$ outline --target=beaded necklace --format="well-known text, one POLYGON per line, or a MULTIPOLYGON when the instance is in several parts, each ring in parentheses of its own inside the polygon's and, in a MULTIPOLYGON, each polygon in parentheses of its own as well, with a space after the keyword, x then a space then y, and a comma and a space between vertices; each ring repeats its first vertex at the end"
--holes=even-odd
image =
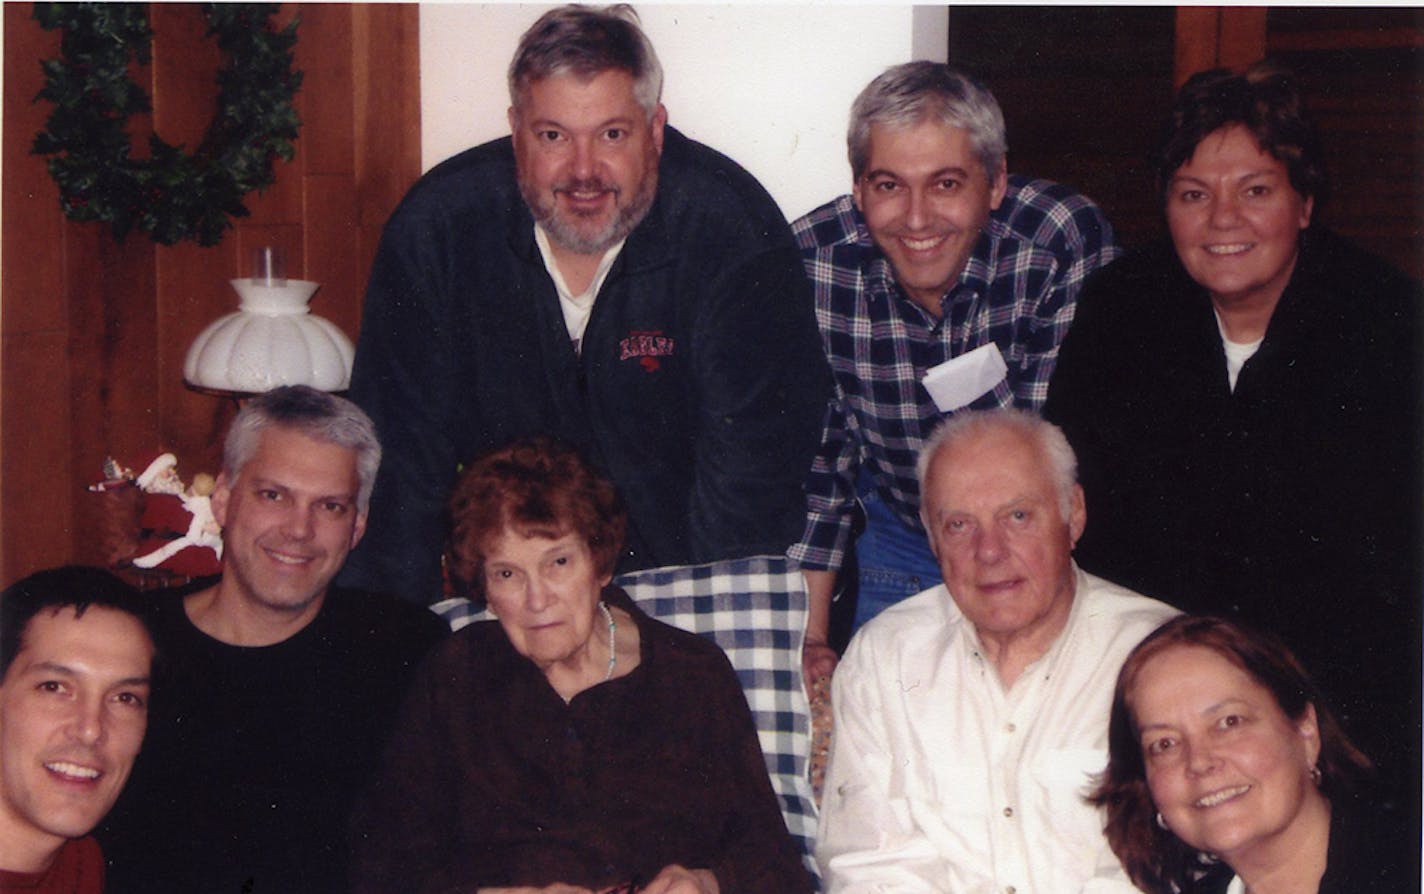
POLYGON ((609 649, 610 655, 604 681, 611 679, 615 669, 617 660, 615 639, 616 631, 616 623, 611 611, 604 601, 600 601, 598 605, 608 623, 609 649))

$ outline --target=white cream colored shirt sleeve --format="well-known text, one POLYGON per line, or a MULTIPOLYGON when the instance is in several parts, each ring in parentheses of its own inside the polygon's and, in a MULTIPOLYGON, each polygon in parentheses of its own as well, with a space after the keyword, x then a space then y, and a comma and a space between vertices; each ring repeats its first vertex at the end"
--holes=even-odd
POLYGON ((945 894, 1128 894, 1135 891, 1102 835, 1102 814, 1082 799, 1105 764, 1108 714, 1117 671, 1130 649, 1175 610, 1075 569, 1078 593, 1067 625, 1054 646, 1005 692, 991 666, 980 656, 977 638, 942 585, 889 608, 857 634, 833 678, 835 733, 824 792, 816 855, 830 894, 941 892, 945 894))

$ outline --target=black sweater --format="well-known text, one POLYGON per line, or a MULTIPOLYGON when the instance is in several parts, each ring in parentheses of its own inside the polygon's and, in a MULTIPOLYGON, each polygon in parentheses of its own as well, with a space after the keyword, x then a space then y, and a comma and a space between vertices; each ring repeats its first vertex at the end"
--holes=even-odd
POLYGON ((286 641, 265 647, 234 647, 206 635, 187 618, 180 593, 153 597, 161 674, 155 681, 146 738, 133 773, 115 809, 97 832, 109 865, 109 894, 319 894, 344 890, 348 820, 355 794, 372 776, 406 684, 422 656, 450 631, 436 614, 393 598, 333 589, 312 623, 286 641))
POLYGON ((1243 367, 1234 392, 1229 389, 1222 343, 1209 297, 1185 272, 1168 242, 1111 264, 1084 292, 1051 381, 1045 415, 1062 426, 1078 454, 1089 519, 1076 555, 1083 568, 1188 611, 1235 614, 1282 637, 1323 687, 1351 737, 1394 779, 1417 815, 1419 747, 1419 611, 1424 572, 1421 568, 1421 353, 1419 288, 1397 271, 1327 232, 1307 231, 1293 276, 1279 301, 1259 350, 1243 367))

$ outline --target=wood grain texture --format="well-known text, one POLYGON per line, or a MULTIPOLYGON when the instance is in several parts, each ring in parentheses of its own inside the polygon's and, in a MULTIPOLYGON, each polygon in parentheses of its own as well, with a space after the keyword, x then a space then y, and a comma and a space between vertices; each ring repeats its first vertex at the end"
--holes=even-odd
POLYGON ((1266 9, 1259 7, 1223 7, 1219 9, 1220 21, 1216 65, 1239 70, 1265 57, 1266 45, 1266 9))
POLYGON ((43 159, 30 154, 31 140, 47 118, 48 108, 31 102, 43 83, 38 59, 58 53, 59 37, 34 25, 29 4, 9 3, 2 6, 5 37, 3 92, 4 119, 0 190, 3 241, 0 245, 0 302, 0 433, 0 574, 7 583, 34 567, 67 559, 71 552, 73 467, 68 453, 69 442, 67 341, 68 309, 63 297, 64 277, 60 239, 62 219, 58 205, 58 191, 46 173, 43 159))
MULTIPOLYGON (((284 4, 278 24, 300 15, 297 67, 308 72, 297 102, 304 124, 293 162, 277 164, 277 181, 264 194, 248 196, 249 217, 239 219, 218 247, 158 247, 140 235, 116 243, 106 225, 64 220, 43 160, 29 154, 30 143, 48 115, 48 106, 31 102, 43 83, 38 60, 58 54, 59 34, 40 29, 27 2, 3 5, 4 31, 3 227, 0 242, 0 584, 62 561, 99 561, 100 503, 83 488, 98 476, 107 453, 131 464, 161 446, 178 453, 183 477, 218 468, 221 438, 235 410, 233 403, 191 391, 181 380, 186 347, 204 326, 238 306, 228 279, 249 274, 251 249, 274 244, 286 251, 289 276, 323 282, 312 307, 355 337, 361 296, 380 226, 420 172, 418 8, 414 5, 284 4)), ((135 155, 146 155, 149 131, 193 150, 213 114, 220 52, 204 35, 205 23, 196 4, 155 4, 149 8, 155 35, 152 64, 132 72, 152 95, 154 113, 130 121, 135 155)))

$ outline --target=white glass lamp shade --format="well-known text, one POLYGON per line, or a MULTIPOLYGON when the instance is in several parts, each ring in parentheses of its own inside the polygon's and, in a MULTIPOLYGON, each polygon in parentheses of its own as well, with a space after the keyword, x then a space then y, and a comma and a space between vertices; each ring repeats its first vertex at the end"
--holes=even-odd
POLYGON ((354 349, 346 335, 330 321, 309 312, 308 301, 320 284, 302 280, 277 280, 275 285, 261 279, 235 279, 230 281, 241 297, 240 311, 222 317, 208 326, 189 347, 184 364, 184 379, 194 386, 224 391, 259 393, 284 385, 304 384, 328 392, 348 389, 354 349))

